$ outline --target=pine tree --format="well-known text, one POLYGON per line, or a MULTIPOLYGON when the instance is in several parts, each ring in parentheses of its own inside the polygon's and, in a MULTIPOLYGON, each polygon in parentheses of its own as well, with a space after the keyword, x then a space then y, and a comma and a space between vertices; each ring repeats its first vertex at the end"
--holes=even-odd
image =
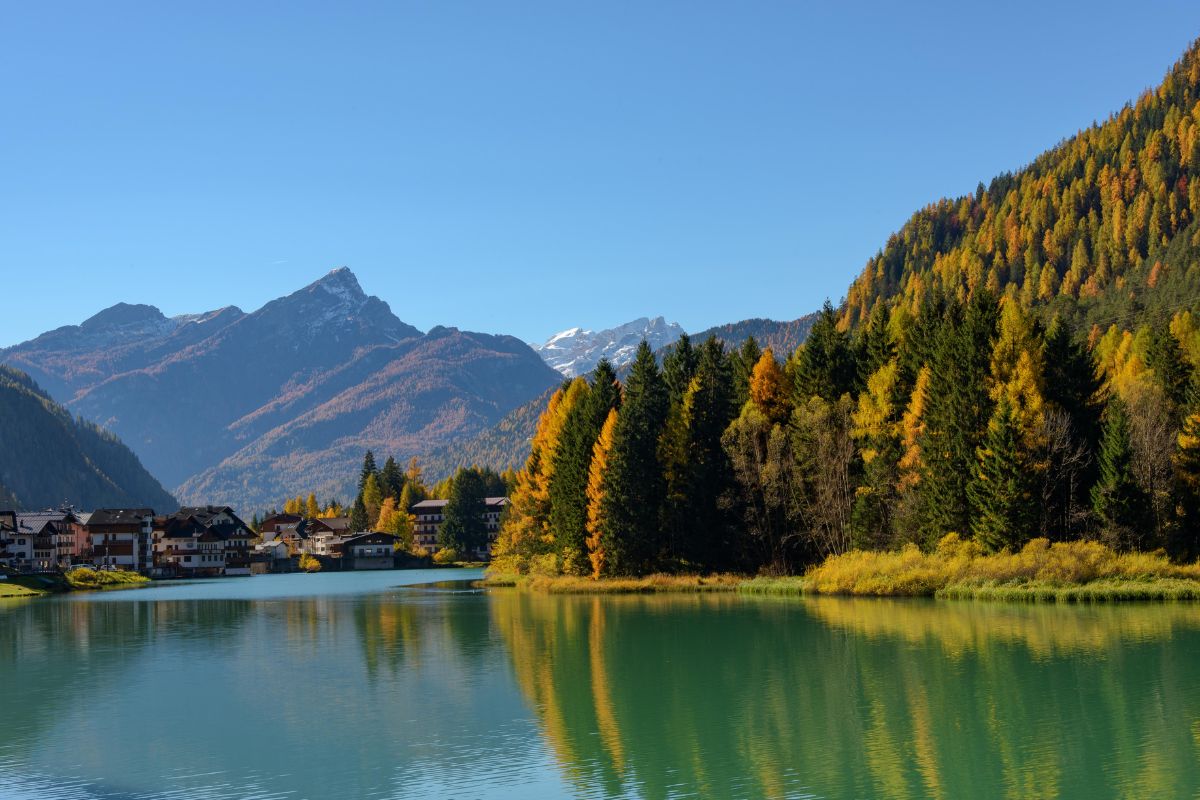
POLYGON ((364 491, 368 477, 376 474, 377 470, 375 459, 372 450, 367 450, 364 457, 363 464, 360 471, 360 475, 358 483, 358 491, 360 495, 364 491))
POLYGON ((854 360, 857 368, 855 390, 856 394, 865 390, 869 379, 895 357, 895 347, 889 328, 890 318, 885 304, 880 302, 875 305, 865 323, 860 329, 854 342, 854 360))
POLYGON ((467 469, 460 471, 455 477, 445 509, 444 521, 439 531, 439 543, 443 548, 452 549, 462 558, 485 548, 488 542, 487 526, 484 517, 485 510, 486 487, 480 471, 467 469))
POLYGON ((1179 529, 1171 548, 1174 556, 1185 561, 1190 561, 1200 556, 1200 372, 1193 372, 1186 399, 1183 421, 1177 437, 1177 447, 1173 458, 1182 514, 1179 529))
POLYGON ((361 492, 356 498, 351 509, 350 520, 350 527, 353 532, 361 532, 369 530, 369 519, 366 507, 363 500, 361 492))
POLYGON ((1191 374, 1191 370, 1177 339, 1165 325, 1154 325, 1152 329, 1147 349, 1146 362, 1148 367, 1153 370, 1155 379, 1166 395, 1176 407, 1182 407, 1186 405, 1191 374))
POLYGON ((682 560, 701 570, 714 570, 727 560, 728 515, 719 502, 733 481, 728 460, 720 439, 732 419, 734 410, 731 388, 731 368, 722 344, 716 338, 709 338, 701 349, 696 371, 680 406, 674 428, 669 427, 664 442, 674 439, 673 455, 664 458, 665 497, 663 523, 667 550, 673 561, 682 560))
POLYGON ((1147 515, 1149 499, 1137 482, 1132 471, 1132 447, 1130 441, 1128 416, 1124 402, 1115 396, 1110 399, 1103 417, 1101 437, 1098 454, 1098 480, 1091 490, 1092 506, 1106 536, 1114 545, 1123 549, 1135 549, 1150 525, 1147 515))
POLYGON ((606 542, 611 540, 617 533, 610 522, 608 485, 607 481, 609 460, 618 413, 615 407, 609 413, 594 446, 589 468, 589 476, 587 488, 587 536, 585 542, 594 579, 609 573, 606 555, 606 542))
POLYGON ((1037 526, 1036 478, 1024 449, 1022 425, 1008 398, 1002 396, 990 421, 985 442, 977 451, 978 462, 968 489, 973 509, 972 530, 976 539, 989 552, 1005 548, 1018 549, 1030 538, 1037 526))
POLYGON ((967 486, 975 469, 977 448, 982 444, 993 407, 988 391, 991 356, 996 317, 995 299, 979 291, 965 307, 949 306, 947 317, 938 335, 937 347, 930 365, 930 379, 926 398, 925 425, 920 442, 922 472, 917 488, 920 505, 920 521, 925 544, 930 547, 949 532, 964 534, 970 530, 973 517, 967 486))
POLYGON ((797 405, 804 403, 813 395, 829 401, 837 400, 842 394, 852 391, 856 375, 848 334, 839 330, 837 317, 831 304, 827 299, 798 354, 795 376, 795 397, 797 405))
POLYGON ((697 368, 698 356, 691 344, 690 338, 685 332, 663 358, 662 372, 671 402, 676 403, 680 402, 697 368))
POLYGON ((560 560, 560 568, 568 574, 587 574, 590 570, 585 546, 587 509, 586 491, 589 467, 595 442, 610 411, 619 404, 620 391, 612 365, 605 359, 599 363, 593 373, 591 385, 580 390, 578 399, 565 417, 549 486, 550 522, 560 560))
POLYGON ((620 413, 615 426, 608 470, 609 519, 607 523, 612 536, 604 539, 605 559, 611 574, 643 575, 658 565, 663 552, 660 522, 664 491, 664 482, 658 458, 658 443, 666 419, 668 403, 667 391, 648 344, 644 340, 639 346, 626 385, 620 413))
POLYGON ((753 371, 762 356, 762 349, 754 336, 748 336, 731 359, 733 378, 733 394, 735 407, 739 409, 744 405, 749 396, 749 386, 753 371))
POLYGON ((404 486, 404 477, 394 458, 389 455, 380 474, 380 485, 385 497, 398 499, 404 486))

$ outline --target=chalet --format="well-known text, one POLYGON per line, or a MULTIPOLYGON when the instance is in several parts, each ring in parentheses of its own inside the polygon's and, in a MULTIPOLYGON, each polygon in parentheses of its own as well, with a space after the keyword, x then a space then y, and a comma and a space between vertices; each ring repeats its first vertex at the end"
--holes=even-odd
POLYGON ((178 514, 193 517, 211 531, 224 545, 224 575, 250 575, 251 548, 254 534, 246 523, 238 517, 231 507, 209 505, 196 507, 182 507, 178 514))
POLYGON ((216 576, 223 574, 225 569, 224 542, 212 529, 195 516, 180 513, 156 519, 153 532, 155 573, 162 576, 191 577, 216 576))
POLYGON ((124 508, 120 509, 99 509, 91 513, 86 526, 91 544, 93 562, 101 566, 108 566, 148 573, 153 568, 153 535, 154 511, 148 508, 124 508))
POLYGON ((229 506, 200 506, 182 508, 174 514, 155 518, 153 532, 153 545, 156 574, 176 576, 251 575, 251 542, 254 534, 229 506))
POLYGON ((269 541, 280 537, 283 533, 294 530, 298 527, 304 528, 306 521, 302 515, 286 513, 270 515, 262 520, 259 526, 259 535, 263 541, 269 541))
POLYGON ((394 552, 397 539, 393 534, 378 532, 367 532, 342 538, 338 543, 344 568, 357 570, 380 569, 392 569, 395 564, 394 552))
POLYGON ((81 517, 68 507, 34 512, 15 512, 16 526, 19 533, 35 537, 34 569, 41 570, 67 569, 73 564, 87 560, 91 549, 81 517))
MULTIPOLYGON (((414 534, 414 544, 432 554, 440 550, 439 537, 440 528, 445 519, 445 511, 448 504, 447 500, 434 499, 422 501, 412 506, 409 512, 415 517, 414 534)), ((488 546, 475 554, 480 557, 490 556, 491 546, 499 532, 501 516, 509 501, 504 497, 487 497, 485 501, 485 509, 482 515, 487 527, 488 537, 488 546)))
POLYGON ((317 556, 330 556, 334 555, 335 544, 338 539, 351 535, 351 527, 349 518, 343 517, 333 518, 314 518, 305 520, 305 524, 297 529, 297 551, 317 556))

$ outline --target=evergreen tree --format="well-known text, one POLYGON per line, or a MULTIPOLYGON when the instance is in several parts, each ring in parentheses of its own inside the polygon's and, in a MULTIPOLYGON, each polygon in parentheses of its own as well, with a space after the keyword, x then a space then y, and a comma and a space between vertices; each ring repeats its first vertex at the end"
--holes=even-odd
POLYGON ((982 443, 993 406, 988 390, 993 339, 997 314, 995 299, 980 291, 964 308, 956 304, 948 307, 945 321, 938 333, 937 347, 930 365, 930 378, 925 400, 924 428, 920 441, 922 469, 917 489, 920 503, 920 521, 925 544, 930 547, 950 531, 964 534, 971 529, 973 517, 967 486, 975 470, 977 450, 982 443))
POLYGON ((476 470, 463 470, 456 475, 445 510, 444 522, 439 530, 439 544, 444 548, 452 549, 463 558, 486 547, 488 540, 487 526, 483 515, 486 511, 486 485, 480 472, 476 470))
POLYGON ((695 374, 664 438, 664 461, 665 495, 663 525, 668 551, 674 561, 681 560, 701 570, 713 570, 729 558, 726 552, 729 521, 726 511, 719 502, 728 490, 732 480, 728 459, 720 439, 732 419, 734 410, 731 387, 732 371, 722 344, 713 337, 702 345, 695 374))
POLYGON ((380 474, 380 485, 385 497, 398 499, 404 486, 404 477, 394 458, 389 455, 380 474))
POLYGON ((1091 490, 1092 506, 1106 536, 1114 545, 1123 549, 1136 548, 1151 524, 1147 516, 1149 499, 1134 477, 1132 466, 1133 453, 1130 441, 1129 422, 1125 404, 1120 398, 1115 396, 1110 399, 1103 417, 1101 437, 1098 454, 1098 480, 1091 490))
POLYGON ((1181 408, 1186 405, 1191 374, 1190 367, 1176 338, 1165 325, 1156 325, 1152 327, 1146 358, 1147 366, 1154 372, 1154 377, 1166 396, 1176 407, 1181 408))
POLYGON ((974 511, 972 530, 977 541, 989 552, 1005 548, 1018 549, 1030 538, 1037 526, 1036 479, 1024 449, 1020 422, 1008 398, 1002 396, 990 421, 985 442, 977 451, 978 462, 968 489, 974 511))
POLYGON ((1043 499, 1042 533, 1048 537, 1071 539, 1081 534, 1086 515, 1082 512, 1091 507, 1089 489, 1097 479, 1095 454, 1100 434, 1100 385, 1092 358, 1081 342, 1074 340, 1063 322, 1055 318, 1048 327, 1045 342, 1045 372, 1044 391, 1049 413, 1062 415, 1057 424, 1058 434, 1048 444, 1046 478, 1043 499))
POLYGON ((690 338, 685 332, 663 358, 662 372, 671 402, 680 403, 697 368, 698 356, 691 344, 690 338))
POLYGON ((859 330, 854 342, 854 360, 856 367, 855 394, 864 390, 870 377, 892 360, 895 355, 895 347, 888 328, 889 316, 885 304, 877 302, 865 324, 859 330))
POLYGON ((369 519, 366 507, 363 500, 361 492, 356 498, 351 509, 350 520, 350 526, 353 533, 362 532, 369 530, 369 519))
POLYGON ((658 443, 666 419, 668 404, 667 390, 648 344, 644 341, 639 345, 625 389, 620 413, 615 424, 607 481, 608 493, 606 529, 602 539, 607 567, 612 574, 640 575, 650 571, 658 565, 663 551, 660 523, 664 491, 664 482, 658 458, 658 443))
POLYGON ((587 497, 586 493, 590 463, 595 443, 609 412, 619 404, 620 391, 612 365, 605 358, 597 366, 593 373, 591 386, 580 392, 578 400, 565 417, 549 486, 550 522, 563 571, 572 574, 587 574, 591 569, 586 550, 587 497))
POLYGON ((817 396, 827 401, 837 400, 843 394, 853 390, 855 378, 855 367, 848 335, 839 329, 837 317, 831 304, 827 299, 798 354, 795 376, 795 393, 797 405, 804 403, 812 396, 817 396))
POLYGON ((754 336, 748 336, 731 359, 733 378, 733 395, 735 407, 739 409, 745 404, 748 398, 749 386, 754 369, 762 355, 762 349, 754 336))
POLYGON ((364 457, 363 464, 360 471, 360 475, 358 483, 358 491, 360 495, 364 491, 367 480, 371 475, 376 475, 377 469, 375 460, 372 450, 367 450, 364 457))
POLYGON ((1176 538, 1171 547, 1173 555, 1184 561, 1191 561, 1200 556, 1200 372, 1193 372, 1186 399, 1183 421, 1177 437, 1177 446, 1174 459, 1181 510, 1181 518, 1176 538))

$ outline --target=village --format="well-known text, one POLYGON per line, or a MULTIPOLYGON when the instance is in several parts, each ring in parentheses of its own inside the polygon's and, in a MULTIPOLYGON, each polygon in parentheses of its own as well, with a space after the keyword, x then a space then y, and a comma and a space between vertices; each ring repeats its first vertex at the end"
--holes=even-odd
MULTIPOLYGON (((0 510, 0 570, 17 574, 61 573, 78 568, 135 572, 153 579, 220 577, 308 571, 375 570, 428 566, 440 550, 439 535, 448 501, 436 499, 418 502, 409 509, 414 521, 411 548, 390 532, 354 531, 349 517, 321 518, 289 513, 272 514, 261 521, 255 531, 229 505, 186 506, 171 514, 158 514, 151 508, 104 508, 85 513, 70 507, 39 511, 0 510)), ((481 515, 489 536, 486 545, 473 552, 459 555, 476 561, 489 560, 507 498, 488 497, 481 515)))

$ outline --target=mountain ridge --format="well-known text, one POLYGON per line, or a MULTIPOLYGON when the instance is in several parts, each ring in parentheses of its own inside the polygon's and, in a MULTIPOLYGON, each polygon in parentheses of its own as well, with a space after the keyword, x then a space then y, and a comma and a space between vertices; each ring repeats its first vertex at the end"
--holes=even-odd
POLYGON ((440 326, 425 333, 395 317, 387 303, 364 292, 350 269, 340 268, 248 314, 234 307, 167 318, 154 306, 120 303, 94 314, 78 326, 65 326, 0 352, 0 361, 24 369, 46 384, 75 413, 112 431, 138 453, 147 467, 190 502, 217 501, 261 506, 303 489, 345 494, 344 477, 369 446, 411 456, 454 438, 476 434, 560 379, 527 345, 513 337, 486 335, 440 326))

